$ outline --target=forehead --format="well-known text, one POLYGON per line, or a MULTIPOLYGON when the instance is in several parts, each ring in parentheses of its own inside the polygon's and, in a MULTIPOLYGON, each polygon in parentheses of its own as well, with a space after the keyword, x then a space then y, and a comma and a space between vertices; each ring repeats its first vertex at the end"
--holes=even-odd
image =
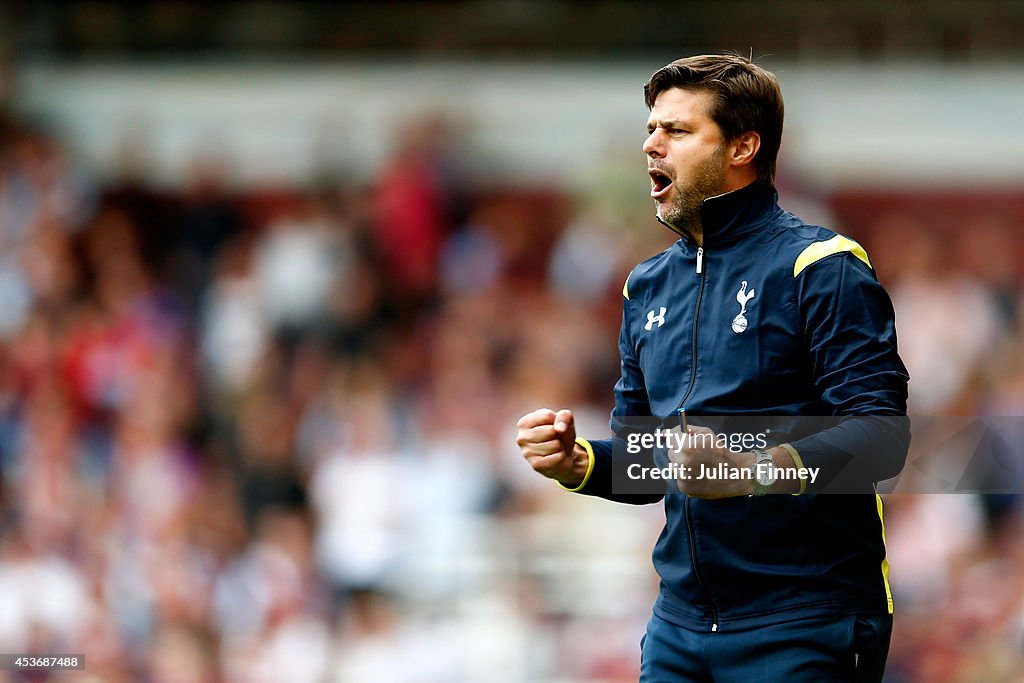
POLYGON ((712 94, 708 92, 678 88, 670 88, 658 94, 656 98, 649 117, 649 122, 654 122, 671 119, 676 120, 685 120, 692 123, 711 122, 709 114, 711 108, 712 94))

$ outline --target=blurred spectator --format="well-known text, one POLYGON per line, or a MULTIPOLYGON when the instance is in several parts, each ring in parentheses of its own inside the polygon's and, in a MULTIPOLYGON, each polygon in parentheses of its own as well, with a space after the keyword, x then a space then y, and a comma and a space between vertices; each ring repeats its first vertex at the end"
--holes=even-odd
POLYGON ((248 552, 232 564, 219 580, 216 593, 217 620, 225 637, 222 653, 225 680, 229 682, 259 683, 286 680, 302 683, 316 683, 322 680, 327 665, 329 632, 323 611, 317 607, 322 599, 310 559, 309 537, 306 520, 299 513, 267 508, 261 514, 253 544, 248 552))
POLYGON ((235 442, 242 509, 250 529, 254 529, 259 518, 267 509, 302 509, 307 503, 306 489, 293 451, 296 417, 282 395, 271 391, 269 387, 257 387, 241 401, 237 416, 235 442))
POLYGON ((437 283, 438 256, 445 236, 450 227, 448 175, 446 167, 449 161, 444 119, 428 118, 401 131, 393 156, 385 162, 377 176, 374 234, 392 292, 410 305, 420 304, 433 293, 437 283))
POLYGON ((338 447, 315 465, 311 481, 312 497, 318 520, 317 552, 320 566, 341 595, 351 590, 386 588, 394 581, 393 571, 403 551, 404 525, 407 521, 405 483, 408 479, 397 453, 398 432, 389 399, 375 367, 360 368, 343 413, 345 429, 338 447))
POLYGON ((187 301, 194 307, 198 299, 209 284, 217 257, 224 245, 238 234, 242 227, 241 218, 227 191, 227 174, 226 161, 204 154, 195 160, 188 175, 189 183, 183 190, 184 204, 181 219, 180 243, 182 248, 181 263, 176 264, 176 270, 184 279, 180 286, 187 301))
POLYGON ((347 267, 346 260, 351 257, 349 250, 338 242, 339 234, 338 228, 321 203, 311 198, 302 202, 296 211, 272 222, 255 247, 255 272, 258 284, 262 310, 272 328, 290 341, 310 332, 323 315, 337 271, 347 267))
POLYGON ((0 131, 0 338, 9 337, 20 328, 37 299, 52 304, 66 299, 74 282, 75 269, 69 258, 69 238, 89 220, 95 204, 95 190, 88 176, 71 166, 61 146, 42 131, 26 124, 14 122, 4 131, 0 131))
MULTIPOLYGON (((882 231, 900 234, 905 244, 892 251, 903 256, 900 277, 891 286, 898 328, 900 351, 912 378, 909 407, 913 412, 926 415, 937 414, 949 409, 977 372, 981 361, 1005 331, 1003 319, 992 293, 968 273, 948 268, 944 260, 941 238, 910 217, 893 217, 887 222, 882 231)), ((964 412, 970 414, 979 408, 972 402, 964 412)))
POLYGON ((618 279, 620 267, 618 251, 612 230, 605 223, 603 216, 582 214, 571 221, 553 250, 549 268, 549 283, 553 291, 584 302, 594 302, 608 295, 612 288, 612 283, 618 279))
POLYGON ((200 308, 201 312, 199 342, 203 363, 203 373, 212 390, 233 395, 245 388, 251 380, 260 359, 266 351, 270 335, 269 324, 261 307, 259 286, 253 272, 251 239, 237 238, 228 242, 218 255, 211 283, 204 293, 200 308))
POLYGON ((441 280, 446 292, 455 294, 485 289, 493 285, 502 274, 504 263, 500 244, 493 236, 490 226, 476 222, 472 221, 450 236, 444 245, 440 260, 441 280))

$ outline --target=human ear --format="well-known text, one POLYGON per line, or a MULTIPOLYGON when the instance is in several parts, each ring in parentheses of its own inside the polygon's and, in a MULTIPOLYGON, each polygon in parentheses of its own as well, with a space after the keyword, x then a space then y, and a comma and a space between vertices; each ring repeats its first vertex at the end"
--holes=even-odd
POLYGON ((731 146, 730 163, 734 166, 740 166, 753 165, 754 160, 760 147, 760 137, 758 133, 754 131, 749 131, 740 135, 732 142, 731 146))

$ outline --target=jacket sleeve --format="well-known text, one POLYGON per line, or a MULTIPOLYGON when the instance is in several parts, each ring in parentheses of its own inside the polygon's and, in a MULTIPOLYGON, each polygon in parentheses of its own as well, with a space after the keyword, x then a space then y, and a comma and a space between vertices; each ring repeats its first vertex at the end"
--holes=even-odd
POLYGON ((615 404, 611 414, 610 425, 614 436, 610 439, 595 440, 577 439, 578 443, 587 451, 590 461, 586 476, 577 488, 562 487, 571 491, 628 504, 646 504, 659 502, 664 494, 616 494, 613 490, 613 470, 626 466, 622 459, 627 458, 648 467, 653 465, 653 452, 646 451, 634 456, 627 456, 626 439, 631 427, 624 422, 623 418, 650 417, 651 413, 646 387, 630 333, 627 299, 623 299, 623 315, 619 338, 620 366, 620 377, 614 388, 615 404))
POLYGON ((848 492, 869 490, 872 483, 896 476, 904 467, 910 439, 909 420, 906 416, 908 373, 898 354, 893 306, 867 261, 850 252, 839 252, 811 265, 798 274, 797 290, 812 378, 821 400, 836 420, 830 428, 793 442, 791 451, 804 467, 820 467, 817 480, 810 490, 848 492))

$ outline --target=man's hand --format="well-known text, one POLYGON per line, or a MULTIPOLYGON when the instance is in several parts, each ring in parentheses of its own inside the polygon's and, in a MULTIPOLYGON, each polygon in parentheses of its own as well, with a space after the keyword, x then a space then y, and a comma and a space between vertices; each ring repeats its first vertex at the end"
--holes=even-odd
POLYGON ((517 443, 522 450, 523 456, 537 472, 560 483, 569 488, 574 488, 580 485, 585 477, 589 461, 586 451, 575 443, 576 437, 573 414, 570 410, 564 409, 557 412, 547 409, 539 409, 525 415, 518 421, 517 443))
POLYGON ((681 492, 694 497, 712 499, 748 495, 753 492, 753 481, 749 475, 754 465, 754 455, 748 451, 740 453, 714 446, 717 440, 714 432, 706 427, 687 426, 688 437, 680 450, 669 449, 669 459, 687 469, 681 469, 687 476, 677 478, 677 486, 681 492), (725 478, 707 478, 708 472, 717 477, 720 472, 725 473, 725 478), (743 474, 740 478, 732 479, 728 478, 728 473, 743 474))
MULTIPOLYGON (((682 493, 695 497, 711 499, 747 495, 753 492, 754 485, 753 472, 756 458, 752 452, 735 452, 728 449, 715 447, 716 434, 708 428, 696 426, 688 426, 687 430, 690 437, 678 451, 669 449, 669 459, 687 468, 687 477, 677 479, 677 486, 682 493), (734 479, 727 478, 729 472, 737 473, 742 467, 744 476, 734 479), (706 476, 710 470, 717 478, 720 472, 725 473, 725 477, 710 479, 706 476)), ((795 466, 791 454, 785 448, 773 447, 768 449, 777 467, 790 468, 795 466)), ((799 489, 799 482, 780 479, 770 489, 769 493, 796 493, 799 489)))

